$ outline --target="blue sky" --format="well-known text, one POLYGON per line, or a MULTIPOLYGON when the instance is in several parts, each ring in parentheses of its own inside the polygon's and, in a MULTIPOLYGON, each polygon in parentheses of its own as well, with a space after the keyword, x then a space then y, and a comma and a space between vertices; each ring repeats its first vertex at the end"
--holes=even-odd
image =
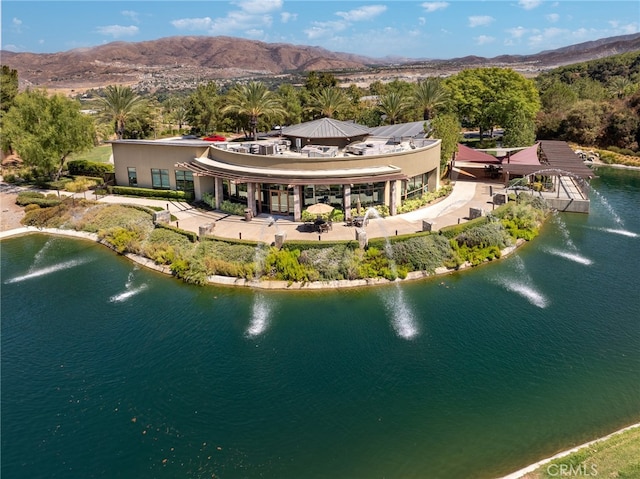
POLYGON ((419 1, 388 0, 358 1, 267 0, 133 1, 126 2, 101 0, 65 1, 1 0, 1 46, 4 50, 47 53, 105 44, 114 41, 136 42, 178 35, 223 35, 277 43, 320 46, 333 51, 354 53, 378 58, 388 56, 445 59, 469 55, 490 57, 502 54, 529 54, 606 37, 640 32, 640 0, 612 1, 567 0, 419 1))

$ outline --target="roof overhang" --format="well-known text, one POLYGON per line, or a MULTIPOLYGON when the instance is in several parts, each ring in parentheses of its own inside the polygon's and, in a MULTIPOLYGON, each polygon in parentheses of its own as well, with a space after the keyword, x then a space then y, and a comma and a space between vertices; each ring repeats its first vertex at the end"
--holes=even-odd
POLYGON ((253 182, 258 183, 274 183, 292 185, 323 184, 329 183, 342 184, 347 184, 401 180, 409 179, 400 168, 392 165, 363 168, 300 170, 246 166, 227 163, 208 158, 195 158, 193 162, 176 164, 176 166, 189 170, 200 176, 213 176, 233 180, 239 183, 253 182))

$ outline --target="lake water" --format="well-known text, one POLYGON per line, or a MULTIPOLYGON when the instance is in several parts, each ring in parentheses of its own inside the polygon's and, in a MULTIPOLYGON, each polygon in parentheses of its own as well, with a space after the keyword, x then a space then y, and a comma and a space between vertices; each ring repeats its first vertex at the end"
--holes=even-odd
POLYGON ((9 478, 206 478, 479 478, 503 475, 537 460, 640 420, 640 304, 637 281, 640 270, 640 172, 603 169, 593 184, 591 215, 559 214, 547 223, 540 237, 510 257, 473 270, 419 282, 366 289, 301 293, 190 286, 138 266, 102 247, 87 241, 32 235, 2 241, 1 326, 2 364, 2 476, 9 478))

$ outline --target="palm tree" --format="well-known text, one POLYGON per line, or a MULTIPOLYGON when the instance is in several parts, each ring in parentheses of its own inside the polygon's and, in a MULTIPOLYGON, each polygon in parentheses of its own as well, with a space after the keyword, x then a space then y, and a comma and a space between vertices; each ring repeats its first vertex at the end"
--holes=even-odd
POLYGON ((324 117, 331 118, 338 112, 345 109, 350 105, 349 100, 341 89, 334 87, 325 87, 313 94, 309 108, 310 110, 318 112, 324 117))
POLYGON ((266 86, 261 82, 253 81, 247 84, 237 85, 229 92, 226 99, 227 105, 221 110, 225 113, 230 112, 248 116, 250 129, 256 142, 258 138, 258 131, 257 127, 259 117, 264 115, 268 117, 278 115, 283 115, 286 113, 282 107, 278 96, 268 90, 266 86))
POLYGON ((409 107, 406 97, 399 92, 395 91, 391 91, 379 97, 379 102, 378 109, 385 115, 388 122, 393 125, 402 117, 409 107))
POLYGON ((633 83, 626 77, 619 76, 615 76, 610 79, 608 83, 607 88, 608 92, 613 96, 619 99, 624 97, 629 91, 633 83))
POLYGON ((106 87, 105 92, 105 96, 98 99, 102 107, 103 113, 111 120, 115 122, 115 129, 118 140, 122 139, 124 135, 126 120, 144 103, 144 99, 133 92, 131 88, 127 86, 111 85, 106 87))
POLYGON ((418 107, 423 111, 423 119, 426 121, 431 119, 435 109, 445 104, 447 100, 447 96, 446 92, 442 87, 439 79, 430 77, 416 84, 413 99, 418 107))

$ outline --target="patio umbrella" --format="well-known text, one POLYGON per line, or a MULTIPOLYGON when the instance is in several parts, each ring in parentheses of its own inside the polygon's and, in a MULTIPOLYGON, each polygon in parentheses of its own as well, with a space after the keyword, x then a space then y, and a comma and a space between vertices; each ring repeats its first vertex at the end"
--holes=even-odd
POLYGON ((319 215, 331 213, 334 209, 333 207, 327 204, 323 203, 317 203, 308 207, 307 210, 310 213, 319 215))
POLYGON ((360 215, 362 206, 361 205, 361 201, 359 195, 356 200, 356 207, 357 215, 360 215))

